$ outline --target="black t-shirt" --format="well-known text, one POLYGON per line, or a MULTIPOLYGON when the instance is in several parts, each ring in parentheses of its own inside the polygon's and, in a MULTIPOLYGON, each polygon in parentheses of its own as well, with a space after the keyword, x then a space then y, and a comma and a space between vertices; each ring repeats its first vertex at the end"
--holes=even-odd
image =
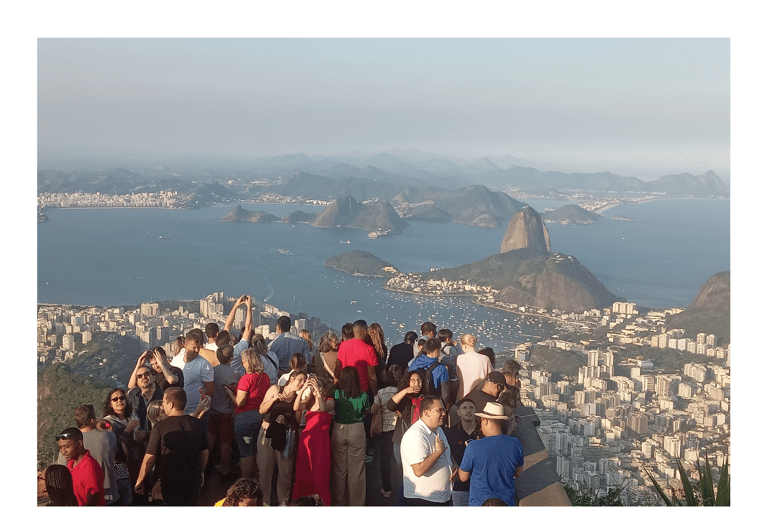
POLYGON ((413 359, 413 345, 403 342, 392 346, 386 366, 387 370, 391 365, 396 364, 403 368, 404 372, 407 372, 408 368, 408 364, 411 359, 413 359))
POLYGON ((183 370, 175 366, 171 366, 172 373, 177 376, 178 380, 175 384, 169 384, 166 379, 164 374, 161 371, 156 377, 156 385, 162 389, 163 391, 170 387, 175 387, 184 388, 184 381, 183 370))
POLYGON ((189 415, 172 416, 157 423, 152 429, 146 453, 158 456, 158 466, 161 479, 167 476, 172 478, 179 473, 193 474, 197 478, 203 470, 200 466, 200 453, 208 448, 207 441, 202 422, 198 419, 189 415))
MULTIPOLYGON (((463 455, 468 442, 484 437, 481 430, 479 422, 477 422, 475 430, 468 435, 460 423, 450 428, 444 429, 445 434, 447 438, 452 458, 460 465, 463 459, 463 455)), ((453 482, 453 489, 456 491, 470 491, 470 479, 463 483, 459 478, 453 482)))
POLYGON ((471 399, 474 403, 476 412, 482 412, 487 402, 493 401, 497 401, 497 398, 483 391, 479 387, 475 387, 470 393, 464 397, 471 399))

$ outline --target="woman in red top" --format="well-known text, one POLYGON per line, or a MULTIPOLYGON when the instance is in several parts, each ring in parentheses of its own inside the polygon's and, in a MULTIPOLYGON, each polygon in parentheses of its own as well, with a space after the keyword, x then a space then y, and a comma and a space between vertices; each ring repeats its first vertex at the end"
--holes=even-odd
POLYGON ((241 353, 242 363, 246 373, 241 377, 236 389, 236 394, 231 388, 225 387, 228 394, 235 404, 234 431, 241 458, 242 477, 248 479, 258 479, 256 472, 256 450, 259 431, 263 419, 260 413, 259 408, 270 385, 269 376, 265 373, 262 360, 254 349, 248 348, 241 353))

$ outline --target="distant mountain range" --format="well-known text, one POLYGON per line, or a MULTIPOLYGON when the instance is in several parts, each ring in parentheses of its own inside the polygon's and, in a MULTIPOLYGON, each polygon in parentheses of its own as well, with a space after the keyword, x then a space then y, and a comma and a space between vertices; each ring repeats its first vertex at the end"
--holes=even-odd
MULTIPOLYGON (((278 156, 264 160, 243 162, 240 168, 233 168, 232 164, 223 162, 217 171, 214 163, 208 162, 185 166, 155 162, 134 170, 119 168, 96 170, 79 165, 52 164, 40 167, 38 174, 38 192, 96 192, 116 194, 134 191, 177 190, 181 193, 191 193, 201 185, 200 180, 225 182, 228 178, 251 179, 287 179, 297 172, 344 182, 351 178, 367 180, 387 189, 394 185, 418 188, 426 186, 452 190, 462 189, 471 185, 481 185, 496 191, 580 191, 609 195, 634 193, 649 194, 664 194, 668 197, 729 197, 729 188, 712 170, 698 176, 688 173, 676 174, 645 182, 633 177, 624 177, 608 172, 584 173, 539 170, 524 160, 507 155, 500 158, 484 157, 471 161, 450 156, 407 150, 394 154, 390 152, 371 154, 359 152, 340 155, 319 155, 312 157, 302 153, 278 156), (53 167, 66 171, 52 171, 53 167)), ((351 195, 359 200, 367 198, 353 192, 341 193, 337 187, 332 191, 319 189, 317 195, 337 197, 351 195)), ((260 188, 256 186, 228 192, 233 195, 260 188)), ((224 190, 210 190, 216 195, 224 190)))

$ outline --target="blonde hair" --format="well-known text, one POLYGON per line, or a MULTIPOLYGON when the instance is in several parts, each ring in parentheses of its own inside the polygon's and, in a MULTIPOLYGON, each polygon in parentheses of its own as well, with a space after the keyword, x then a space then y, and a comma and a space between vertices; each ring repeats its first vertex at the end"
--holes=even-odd
POLYGON ((252 374, 253 373, 260 373, 264 371, 264 366, 260 356, 254 349, 248 348, 243 351, 241 355, 243 362, 247 362, 252 374))

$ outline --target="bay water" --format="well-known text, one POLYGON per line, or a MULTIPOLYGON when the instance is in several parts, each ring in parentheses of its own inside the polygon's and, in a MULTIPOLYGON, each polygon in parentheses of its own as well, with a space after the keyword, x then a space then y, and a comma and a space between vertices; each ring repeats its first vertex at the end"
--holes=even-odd
MULTIPOLYGON (((552 333, 553 327, 546 322, 534 321, 502 311, 478 306, 465 297, 427 297, 382 290, 383 279, 354 277, 326 267, 323 263, 332 256, 355 249, 368 251, 404 272, 422 272, 434 267, 451 267, 475 261, 499 252, 506 227, 490 228, 412 221, 402 234, 370 240, 363 229, 318 229, 307 224, 265 223, 228 223, 221 220, 236 204, 190 210, 113 208, 97 209, 47 209, 48 222, 38 223, 38 303, 93 305, 136 305, 143 302, 198 299, 218 290, 232 297, 247 294, 294 314, 302 312, 318 318, 335 329, 361 318, 382 324, 390 346, 427 319, 456 333, 474 332, 481 343, 499 350, 552 333)), ((616 206, 605 212, 603 220, 590 225, 571 226, 548 224, 553 251, 573 255, 614 293, 640 305, 657 308, 688 306, 704 282, 716 273, 730 268, 730 200, 662 200, 616 206), (612 220, 612 216, 629 217, 632 221, 612 220)), ((266 211, 279 217, 293 211, 320 212, 322 206, 240 203, 248 211, 266 211)), ((538 211, 564 205, 555 201, 525 200, 538 211)))

